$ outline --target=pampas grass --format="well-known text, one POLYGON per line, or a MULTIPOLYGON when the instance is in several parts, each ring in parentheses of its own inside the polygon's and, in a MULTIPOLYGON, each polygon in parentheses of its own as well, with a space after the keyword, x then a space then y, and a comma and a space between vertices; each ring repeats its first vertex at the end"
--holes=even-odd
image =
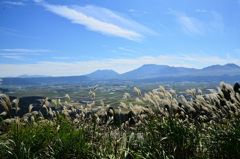
MULTIPOLYGON (((239 94, 228 84, 221 82, 217 89, 217 93, 212 92, 210 95, 204 95, 201 90, 191 89, 185 91, 192 96, 178 95, 173 89, 168 90, 161 86, 150 92, 144 92, 144 97, 140 90, 135 87, 134 90, 136 99, 128 93, 123 94, 123 99, 116 108, 110 106, 101 101, 99 106, 94 101, 86 106, 81 106, 81 112, 76 111, 69 98, 69 102, 61 103, 63 110, 55 112, 50 106, 56 102, 49 103, 47 98, 42 101, 42 107, 46 109, 48 115, 45 119, 41 112, 31 111, 33 106, 29 105, 29 112, 22 117, 5 119, 0 125, 0 130, 4 130, 0 140, 0 158, 42 158, 178 158, 182 159, 189 158, 239 158, 240 140, 240 102, 239 94), (102 108, 100 112, 93 113, 93 107, 97 107, 102 108), (123 120, 119 121, 122 111, 127 117, 123 120), (225 98, 227 92, 230 99, 225 98), (119 115, 115 114, 117 108, 119 115)), ((0 104, 9 111, 10 106, 5 95, 1 95, 0 104)), ((90 99, 95 99, 95 92, 98 86, 95 86, 91 91, 90 99)))

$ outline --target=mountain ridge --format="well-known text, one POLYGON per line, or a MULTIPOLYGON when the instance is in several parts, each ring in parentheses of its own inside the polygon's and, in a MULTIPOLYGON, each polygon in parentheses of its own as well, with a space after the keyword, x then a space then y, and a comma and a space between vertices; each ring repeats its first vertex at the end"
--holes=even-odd
POLYGON ((3 78, 2 85, 22 85, 29 84, 27 85, 50 84, 73 84, 94 82, 103 81, 109 82, 114 81, 123 81, 148 82, 146 81, 152 82, 171 81, 175 82, 188 81, 219 81, 230 80, 238 81, 240 78, 240 66, 232 63, 222 65, 212 65, 201 69, 181 67, 177 67, 165 65, 149 64, 145 64, 138 68, 125 73, 120 74, 113 70, 97 70, 89 74, 78 76, 73 76, 51 77, 42 77, 22 78, 18 77, 12 78, 3 78))
POLYGON ((213 65, 199 69, 194 68, 178 67, 171 66, 165 65, 158 65, 154 64, 148 65, 144 65, 138 68, 120 75, 119 78, 124 79, 130 79, 141 78, 139 79, 153 78, 160 77, 158 78, 167 77, 172 77, 191 76, 217 76, 230 75, 228 76, 236 75, 240 75, 240 66, 230 63, 229 64, 223 65, 213 65))
POLYGON ((102 79, 109 79, 117 77, 117 76, 120 74, 113 70, 109 70, 105 69, 107 70, 97 70, 89 74, 85 75, 86 76, 93 79, 99 79, 97 80, 102 79))

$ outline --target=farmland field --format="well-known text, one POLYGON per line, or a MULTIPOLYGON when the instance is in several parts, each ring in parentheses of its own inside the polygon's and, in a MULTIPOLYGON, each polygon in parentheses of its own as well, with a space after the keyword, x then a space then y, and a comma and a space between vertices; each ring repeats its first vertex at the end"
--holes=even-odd
MULTIPOLYGON (((217 82, 208 83, 210 82, 203 83, 191 82, 167 83, 146 83, 138 84, 129 82, 127 83, 111 83, 113 84, 100 83, 96 92, 96 96, 95 101, 96 103, 102 100, 107 104, 109 104, 114 107, 114 106, 118 106, 119 102, 123 98, 123 94, 126 92, 135 97, 134 88, 135 87, 139 88, 143 93, 148 93, 154 89, 158 89, 160 85, 165 87, 167 89, 171 88, 177 92, 175 93, 182 94, 186 94, 186 90, 194 88, 199 89, 205 94, 209 93, 209 89, 215 89, 220 84, 217 82)), ((58 85, 50 86, 52 85, 40 86, 3 86, 1 88, 8 89, 7 95, 14 96, 19 98, 29 96, 39 96, 51 99, 61 99, 64 101, 66 100, 65 95, 68 94, 71 98, 71 102, 78 103, 84 101, 90 101, 89 95, 89 91, 97 84, 93 84, 91 85, 58 85)))

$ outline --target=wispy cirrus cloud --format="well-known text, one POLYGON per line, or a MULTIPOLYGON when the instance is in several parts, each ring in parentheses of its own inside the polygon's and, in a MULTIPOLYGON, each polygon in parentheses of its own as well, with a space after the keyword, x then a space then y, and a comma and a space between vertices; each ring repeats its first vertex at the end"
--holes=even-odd
POLYGON ((11 55, 5 55, 1 57, 12 59, 20 60, 24 60, 25 59, 21 56, 11 55))
POLYGON ((37 53, 42 52, 53 52, 51 50, 37 49, 1 49, 2 51, 9 52, 19 52, 30 53, 34 53, 39 52, 37 53))
POLYGON ((213 18, 212 21, 209 22, 209 26, 213 28, 210 29, 214 30, 212 29, 219 31, 217 32, 222 33, 224 29, 224 23, 221 15, 214 11, 212 11, 211 14, 213 18))
POLYGON ((236 53, 240 54, 240 49, 234 49, 234 52, 238 52, 236 53))
POLYGON ((29 56, 39 55, 52 52, 51 50, 37 49, 0 49, 0 57, 11 59, 20 60, 25 60, 29 59, 29 56))
POLYGON ((17 36, 17 37, 30 38, 30 36, 25 35, 21 32, 15 29, 6 27, 0 26, 0 35, 3 34, 4 35, 17 36))
POLYGON ((176 18, 177 23, 179 24, 184 32, 190 36, 200 36, 205 35, 210 32, 217 32, 215 31, 222 33, 224 28, 224 23, 222 19, 221 15, 214 11, 208 12, 207 10, 203 10, 197 9, 196 12, 209 14, 208 15, 210 20, 209 21, 203 20, 200 19, 192 16, 188 16, 188 15, 182 12, 179 12, 172 9, 169 9, 169 13, 175 16, 176 18))
POLYGON ((133 15, 140 16, 144 15, 148 13, 148 11, 144 10, 146 11, 141 11, 141 12, 134 9, 129 9, 128 12, 129 12, 133 15))
POLYGON ((66 60, 77 59, 73 57, 68 57, 64 56, 66 57, 53 57, 54 59, 61 60, 66 60))
POLYGON ((141 41, 144 37, 143 33, 149 33, 154 34, 154 31, 134 21, 108 9, 90 5, 84 6, 85 7, 80 6, 54 5, 47 3, 44 1, 39 0, 35 0, 38 4, 44 7, 49 11, 52 12, 69 20, 73 23, 84 25, 88 30, 99 32, 106 35, 115 36, 123 38, 134 41, 141 41))
POLYGON ((13 5, 21 6, 25 6, 25 3, 21 2, 11 1, 3 1, 3 3, 13 5))
POLYGON ((136 53, 137 51, 123 47, 118 47, 119 50, 128 51, 126 52, 136 53))
POLYGON ((209 11, 202 9, 201 9, 196 9, 196 13, 197 12, 205 13, 209 11))
POLYGON ((172 9, 169 9, 170 14, 174 14, 172 15, 176 16, 176 21, 178 22, 185 33, 191 36, 196 35, 201 35, 205 33, 205 26, 204 26, 205 24, 198 19, 194 17, 187 16, 187 15, 181 12, 176 11, 172 9))

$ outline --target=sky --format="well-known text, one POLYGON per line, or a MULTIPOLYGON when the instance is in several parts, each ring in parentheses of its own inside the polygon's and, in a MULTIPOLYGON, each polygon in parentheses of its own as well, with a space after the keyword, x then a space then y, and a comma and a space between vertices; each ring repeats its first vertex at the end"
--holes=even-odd
POLYGON ((119 73, 124 73, 140 67, 145 64, 151 64, 166 65, 178 67, 198 68, 200 69, 211 65, 233 63, 240 65, 240 0, 165 0, 0 0, 0 77, 18 76, 23 74, 32 75, 63 76, 84 75, 98 70, 111 69, 119 73))

